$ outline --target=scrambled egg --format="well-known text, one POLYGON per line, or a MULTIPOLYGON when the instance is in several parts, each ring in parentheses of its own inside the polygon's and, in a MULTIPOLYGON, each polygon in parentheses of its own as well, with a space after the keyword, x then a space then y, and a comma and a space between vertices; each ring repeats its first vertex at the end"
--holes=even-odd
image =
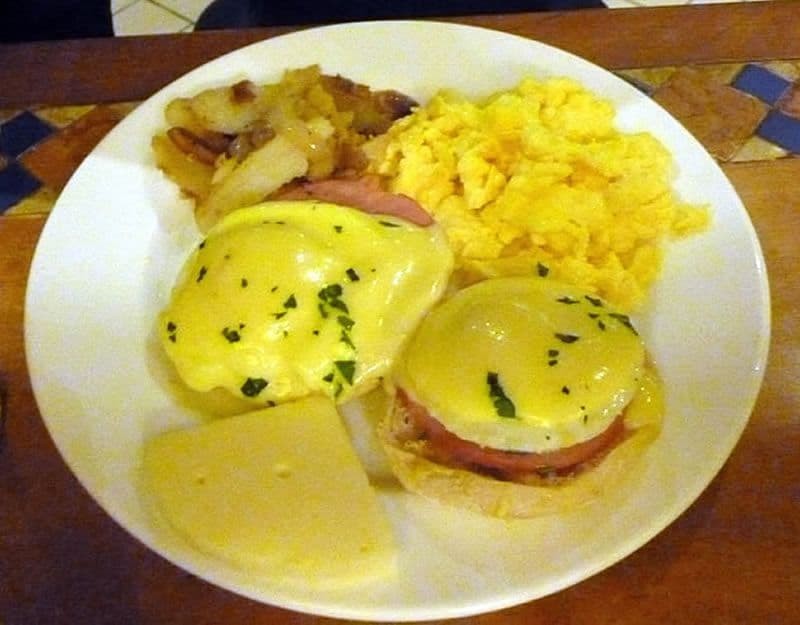
POLYGON ((705 228, 709 218, 706 209, 681 202, 672 191, 673 167, 670 153, 649 133, 624 134, 614 128, 614 107, 570 79, 559 78, 543 81, 527 78, 511 91, 498 93, 476 104, 453 92, 440 92, 425 106, 399 121, 369 146, 372 170, 389 178, 391 190, 415 198, 445 229, 456 256, 458 275, 463 283, 504 275, 547 275, 591 290, 623 309, 631 310, 641 303, 661 267, 661 243, 666 237, 687 235, 705 228))

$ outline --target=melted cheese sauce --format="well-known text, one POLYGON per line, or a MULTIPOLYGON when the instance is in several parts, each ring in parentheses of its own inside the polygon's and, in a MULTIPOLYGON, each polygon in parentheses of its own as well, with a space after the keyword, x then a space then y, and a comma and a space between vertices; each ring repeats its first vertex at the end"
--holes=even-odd
POLYGON ((385 375, 421 317, 442 295, 454 262, 443 232, 436 226, 420 227, 392 217, 368 215, 356 210, 322 202, 268 202, 234 212, 219 223, 187 261, 169 305, 159 318, 159 337, 183 382, 198 392, 222 387, 236 396, 268 405, 319 392, 341 403, 370 389, 385 375))
POLYGON ((143 458, 143 478, 148 491, 154 498, 162 515, 178 532, 204 552, 243 567, 269 571, 272 576, 314 586, 338 586, 362 582, 394 571, 396 548, 391 526, 364 472, 332 401, 319 397, 310 398, 157 436, 146 442, 143 458))
POLYGON ((644 379, 645 359, 644 345, 628 318, 609 307, 607 303, 582 290, 543 278, 503 278, 483 281, 458 293, 427 315, 408 347, 398 373, 398 384, 405 389, 453 434, 486 447, 516 451, 540 452, 561 449, 589 439, 604 431, 635 396, 644 379))

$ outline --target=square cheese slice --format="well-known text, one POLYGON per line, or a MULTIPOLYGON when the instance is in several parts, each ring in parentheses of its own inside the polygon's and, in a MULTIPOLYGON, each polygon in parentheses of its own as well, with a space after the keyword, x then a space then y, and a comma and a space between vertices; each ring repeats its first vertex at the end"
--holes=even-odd
POLYGON ((249 569, 269 571, 269 576, 332 588, 365 581, 392 573, 395 560, 395 546, 390 524, 349 440, 348 434, 333 403, 326 398, 312 397, 298 401, 155 436, 145 444, 143 462, 144 484, 171 525, 204 552, 249 569))

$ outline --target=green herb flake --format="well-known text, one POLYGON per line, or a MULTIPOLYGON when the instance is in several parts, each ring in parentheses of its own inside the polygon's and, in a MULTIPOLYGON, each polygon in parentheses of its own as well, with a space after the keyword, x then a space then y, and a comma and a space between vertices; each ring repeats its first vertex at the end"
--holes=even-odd
POLYGON ((360 278, 357 272, 353 268, 349 268, 345 271, 347 276, 351 282, 356 282, 360 280, 360 278))
POLYGON ((324 381, 328 383, 332 382, 334 378, 334 373, 330 373, 326 374, 322 379, 324 381))
POLYGON ((638 332, 633 325, 630 319, 627 315, 619 313, 609 313, 610 317, 618 321, 623 325, 629 329, 633 334, 638 336, 638 332))
POLYGON ((589 295, 584 295, 584 298, 595 307, 602 307, 604 306, 603 301, 599 298, 593 297, 589 295))
POLYGON ((604 322, 602 320, 598 320, 597 325, 598 327, 601 331, 605 331, 606 330, 606 326, 604 322))
POLYGON ((343 226, 339 225, 334 225, 333 227, 334 229, 337 234, 342 232, 343 230, 343 226))
POLYGON ((337 299, 342 296, 343 290, 340 284, 335 283, 326 286, 318 292, 318 297, 323 301, 327 302, 331 300, 337 299))
POLYGON ((393 228, 397 228, 401 226, 400 225, 392 222, 381 220, 380 222, 379 220, 379 224, 385 227, 393 228))
POLYGON ((547 353, 549 357, 554 358, 558 356, 559 354, 559 350, 555 349, 549 349, 547 353))
POLYGON ((561 390, 562 394, 568 395, 570 394, 570 390, 568 386, 562 386, 561 390))
POLYGON ((283 311, 278 313, 273 313, 273 317, 277 320, 282 318, 283 317, 287 314, 287 311, 283 311))
POLYGON ((249 376, 240 389, 243 395, 247 397, 255 397, 259 395, 261 391, 268 386, 268 381, 262 378, 251 378, 249 376))
POLYGON ((174 333, 177 329, 177 325, 172 321, 168 321, 166 327, 167 331, 171 333, 174 333))
POLYGON ((241 341, 241 336, 239 332, 226 326, 221 333, 229 343, 233 343, 241 341))
POLYGON ((198 245, 198 249, 203 250, 206 245, 206 240, 204 240, 198 245))
POLYGON ((495 372, 488 372, 486 379, 489 389, 489 396, 494 406, 498 416, 506 418, 516 418, 516 413, 515 405, 505 393, 503 388, 499 381, 499 375, 495 372))
POLYGON ((340 334, 340 341, 349 347, 354 350, 356 349, 355 345, 347 332, 343 330, 340 334))
POLYGON ((558 360, 554 359, 550 359, 552 360, 548 360, 548 366, 555 366, 558 364, 558 360))
POLYGON ((206 266, 201 266, 197 276, 196 281, 198 283, 202 281, 207 273, 208 270, 206 266))
POLYGON ((537 275, 540 277, 547 277, 550 271, 549 267, 540 262, 536 264, 537 275))
POLYGON ((297 308, 297 301, 294 294, 293 294, 288 297, 283 304, 283 307, 286 309, 297 308))
POLYGON ((568 344, 574 343, 580 339, 580 337, 576 335, 570 334, 559 333, 555 333, 555 337, 562 342, 568 344))
POLYGON ((347 331, 350 331, 355 324, 355 321, 349 317, 342 315, 337 316, 337 321, 342 328, 347 331))
POLYGON ((579 300, 571 297, 569 296, 565 296, 558 298, 556 301, 559 303, 567 304, 569 305, 578 304, 579 300))
POLYGON ((243 288, 247 288, 248 284, 249 284, 247 278, 242 278, 240 282, 241 287, 243 288))
POLYGON ((356 364, 354 360, 338 360, 333 362, 334 364, 341 375, 347 382, 348 384, 352 385, 355 369, 356 364))

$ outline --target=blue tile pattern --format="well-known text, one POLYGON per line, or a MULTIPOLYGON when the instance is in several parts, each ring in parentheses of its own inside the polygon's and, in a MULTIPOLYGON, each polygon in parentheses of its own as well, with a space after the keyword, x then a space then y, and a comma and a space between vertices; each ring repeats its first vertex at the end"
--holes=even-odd
POLYGON ((52 135, 56 131, 52 126, 29 111, 23 111, 0 124, 0 215, 39 189, 43 184, 17 160, 21 156, 27 151, 52 135))
POLYGON ((732 83, 733 87, 756 97, 770 105, 775 105, 792 84, 791 82, 762 66, 754 64, 746 64, 732 83))
POLYGON ((800 154, 800 120, 785 114, 777 110, 771 110, 756 131, 758 136, 779 146, 793 153, 800 154))
POLYGON ((0 125, 0 153, 15 159, 28 149, 48 137, 54 132, 54 128, 29 111, 24 111, 0 125))
POLYGON ((37 190, 41 187, 41 182, 20 165, 18 162, 12 162, 7 166, 0 170, 0 214, 1 214, 37 190))

